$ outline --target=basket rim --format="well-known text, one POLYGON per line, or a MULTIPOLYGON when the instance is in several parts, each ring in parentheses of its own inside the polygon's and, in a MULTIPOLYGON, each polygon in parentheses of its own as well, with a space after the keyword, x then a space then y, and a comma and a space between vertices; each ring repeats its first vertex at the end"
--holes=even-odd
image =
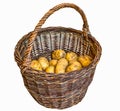
MULTIPOLYGON (((62 74, 64 73, 59 74, 51 73, 46 73, 45 71, 39 71, 31 68, 29 67, 25 69, 27 70, 28 68, 28 71, 33 70, 34 72, 35 73, 40 75, 37 76, 41 75, 42 76, 46 76, 48 77, 59 76, 57 77, 62 76, 67 76, 69 75, 70 77, 71 73, 76 72, 76 73, 80 73, 85 71, 85 72, 91 68, 94 67, 92 68, 96 67, 97 64, 100 58, 102 51, 101 45, 99 43, 95 38, 96 37, 94 37, 90 34, 88 34, 88 38, 89 38, 94 41, 94 43, 98 46, 97 49, 97 53, 94 58, 91 64, 90 64, 86 67, 85 67, 80 70, 72 71, 73 72, 69 72, 62 74), (40 72, 44 73, 43 74, 39 74, 40 72), (98 56, 99 54, 99 58, 98 56)), ((68 31, 76 33, 81 34, 84 32, 80 30, 79 30, 69 27, 64 27, 59 26, 55 27, 49 27, 41 28, 38 33, 41 33, 47 30, 48 31, 60 31, 58 30, 64 31, 68 31)), ((17 46, 23 42, 21 41, 25 41, 23 40, 29 38, 33 31, 30 32, 22 37, 18 42, 15 48, 14 56, 16 52, 17 53, 19 49, 19 46, 17 46)), ((16 61, 17 63, 19 62, 17 61, 16 61)), ((21 60, 22 62, 22 59, 21 60)))

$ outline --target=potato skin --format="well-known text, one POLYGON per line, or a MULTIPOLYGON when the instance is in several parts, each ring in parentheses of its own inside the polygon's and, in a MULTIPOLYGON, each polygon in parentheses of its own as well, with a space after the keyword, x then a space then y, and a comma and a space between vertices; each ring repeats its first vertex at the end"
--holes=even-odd
POLYGON ((48 73, 54 73, 55 67, 53 66, 48 66, 45 71, 48 73))
POLYGON ((65 73, 65 70, 68 65, 68 61, 64 58, 61 58, 58 62, 55 69, 55 73, 57 74, 61 73, 65 73))
POLYGON ((49 65, 56 66, 56 65, 58 61, 59 60, 53 59, 49 61, 49 65))
POLYGON ((92 61, 92 58, 90 56, 86 55, 82 56, 84 55, 82 55, 78 57, 78 60, 82 65, 84 67, 88 66, 92 61))
POLYGON ((57 69, 56 67, 55 72, 56 74, 65 73, 65 69, 61 68, 61 66, 58 67, 57 65, 57 69))
POLYGON ((75 62, 77 61, 78 62, 77 60, 71 60, 70 62, 69 60, 69 65, 70 65, 75 62))
POLYGON ((59 58, 57 65, 63 65, 64 69, 68 64, 68 62, 65 58, 61 58, 60 60, 59 58))
POLYGON ((77 60, 77 56, 78 57, 76 53, 72 52, 67 52, 66 54, 66 58, 68 61, 72 61, 77 60))
POLYGON ((75 61, 69 65, 66 69, 66 72, 69 72, 82 69, 82 65, 77 61, 75 61))
POLYGON ((66 54, 64 50, 58 49, 59 50, 54 50, 52 53, 52 59, 57 59, 57 60, 65 57, 66 54))
POLYGON ((31 65, 30 63, 30 67, 36 70, 42 71, 42 67, 41 66, 37 60, 32 60, 31 65))
POLYGON ((42 69, 44 70, 49 66, 49 62, 48 62, 47 58, 43 57, 39 57, 38 61, 41 65, 42 69))

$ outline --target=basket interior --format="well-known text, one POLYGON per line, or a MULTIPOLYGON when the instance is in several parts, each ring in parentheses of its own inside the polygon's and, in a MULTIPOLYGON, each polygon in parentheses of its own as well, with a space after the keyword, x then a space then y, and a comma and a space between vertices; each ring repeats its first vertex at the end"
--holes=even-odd
MULTIPOLYGON (((72 51, 78 54, 79 55, 84 55, 86 54, 90 56, 94 59, 94 58, 96 54, 96 46, 93 41, 92 38, 89 37, 88 39, 84 37, 83 36, 82 32, 67 28, 68 29, 62 28, 50 28, 42 30, 38 33, 38 34, 34 42, 33 43, 33 47, 31 53, 31 59, 36 59, 40 56, 42 56, 47 57, 50 61, 51 57, 51 52, 56 49, 62 49, 66 51, 72 51)), ((26 38, 22 41, 20 49, 20 54, 22 59, 24 56, 24 51, 26 50, 29 36, 31 35, 29 33, 26 38)))

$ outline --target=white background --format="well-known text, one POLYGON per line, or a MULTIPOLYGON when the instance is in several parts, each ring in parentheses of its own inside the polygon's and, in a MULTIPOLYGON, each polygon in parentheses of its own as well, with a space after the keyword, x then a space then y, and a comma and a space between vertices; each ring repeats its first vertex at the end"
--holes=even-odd
MULTIPOLYGON (((119 69, 120 63, 120 49, 119 51, 120 43, 120 5, 119 0, 0 0, 0 111, 59 111, 57 110, 49 109, 45 108, 37 103, 30 95, 24 86, 21 74, 19 69, 14 60, 14 48, 18 40, 24 35, 33 30, 35 26, 38 22, 41 17, 51 8, 56 5, 63 2, 71 2, 76 4, 82 8, 86 14, 92 35, 99 41, 101 45, 103 50, 101 59, 97 67, 93 81, 91 84, 85 97, 80 103, 70 108, 63 110, 64 111, 120 111, 120 67, 119 69)), ((43 27, 50 26, 58 26, 71 27, 77 29, 82 29, 82 22, 81 18, 78 13, 71 9, 62 9, 51 16, 43 26, 43 27)))

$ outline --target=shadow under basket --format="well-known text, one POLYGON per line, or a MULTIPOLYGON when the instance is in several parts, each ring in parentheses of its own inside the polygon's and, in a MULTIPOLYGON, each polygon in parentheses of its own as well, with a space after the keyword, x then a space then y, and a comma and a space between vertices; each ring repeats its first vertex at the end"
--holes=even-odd
POLYGON ((34 99, 40 104, 48 108, 53 108, 62 109, 70 107, 78 103, 82 100, 85 95, 88 88, 93 78, 96 66, 100 58, 101 54, 101 47, 97 40, 90 34, 86 17, 82 10, 77 6, 75 4, 67 3, 63 3, 54 7, 45 14, 39 22, 33 31, 22 37, 22 38, 17 44, 15 48, 15 59, 21 71, 25 86, 34 99), (36 59, 41 56, 47 57, 50 61, 51 57, 51 52, 57 49, 62 49, 66 51, 72 51, 78 54, 79 55, 86 55, 86 54, 92 57, 93 59, 92 63, 88 66, 79 70, 63 74, 50 74, 43 71, 38 71, 31 68, 30 67, 31 60, 36 59), (82 31, 70 28, 59 27, 55 27, 41 28, 41 27, 48 17, 54 12, 64 7, 68 7, 73 8, 79 12, 82 17, 84 23, 82 31))

